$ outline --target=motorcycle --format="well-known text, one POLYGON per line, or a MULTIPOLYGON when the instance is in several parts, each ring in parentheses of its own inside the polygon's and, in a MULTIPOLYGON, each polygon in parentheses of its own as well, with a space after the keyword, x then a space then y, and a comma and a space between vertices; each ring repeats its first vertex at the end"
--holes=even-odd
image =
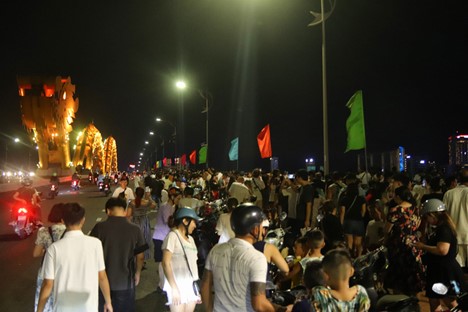
POLYGON ((78 180, 73 180, 71 183, 71 189, 74 191, 78 191, 80 189, 80 185, 78 180))
POLYGON ((350 280, 350 286, 359 284, 365 288, 371 302, 371 307, 370 311, 386 311, 391 312, 402 311, 407 312, 420 311, 419 302, 418 298, 413 296, 399 295, 394 295, 390 294, 383 288, 382 275, 387 267, 388 266, 387 249, 384 245, 368 253, 357 258, 353 261, 354 273, 350 280))
POLYGON ((449 311, 468 311, 468 292, 461 292, 460 286, 458 282, 451 280, 449 286, 442 283, 436 283, 432 285, 432 290, 436 293, 440 295, 444 296, 448 294, 452 296, 455 295, 457 303, 457 306, 451 308, 449 311))
POLYGON ((291 239, 291 233, 289 233, 290 227, 283 228, 282 225, 283 221, 287 218, 287 215, 284 211, 280 216, 279 221, 279 227, 271 227, 267 232, 264 239, 265 242, 274 245, 282 254, 285 258, 292 250, 293 242, 291 239))
POLYGON ((14 220, 9 224, 12 225, 15 232, 22 240, 32 234, 35 228, 35 225, 32 218, 30 208, 28 205, 22 205, 14 209, 15 213, 13 214, 14 220))
POLYGON ((286 306, 291 305, 295 303, 308 295, 307 289, 304 286, 300 285, 291 289, 285 290, 275 290, 273 291, 271 296, 270 301, 274 303, 282 306, 286 306))
POLYGON ((210 202, 206 203, 206 205, 200 208, 199 214, 203 219, 197 223, 197 226, 192 235, 194 239, 197 246, 198 252, 198 258, 197 263, 200 276, 204 269, 205 262, 209 252, 218 241, 219 237, 216 231, 217 220, 218 220, 220 214, 226 210, 227 208, 223 200, 216 200, 218 201, 210 202))
POLYGON ((108 182, 104 182, 103 184, 103 188, 102 190, 105 194, 106 197, 109 196, 110 192, 111 194, 110 184, 108 182))
POLYGON ((50 199, 54 199, 59 193, 58 189, 58 185, 56 184, 51 184, 48 196, 50 199))

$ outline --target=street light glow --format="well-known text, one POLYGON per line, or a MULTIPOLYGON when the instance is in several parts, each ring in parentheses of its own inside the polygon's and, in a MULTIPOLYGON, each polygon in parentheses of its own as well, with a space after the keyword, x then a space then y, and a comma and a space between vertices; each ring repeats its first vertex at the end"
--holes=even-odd
POLYGON ((150 143, 147 141, 145 141, 146 146, 148 144, 150 143))
POLYGON ((176 82, 176 86, 177 88, 182 90, 186 88, 186 83, 184 81, 180 80, 176 82))
POLYGON ((14 141, 16 143, 20 142, 20 139, 19 138, 15 138, 14 141))
POLYGON ((152 131, 149 132, 150 135, 154 135, 154 132, 152 131))
POLYGON ((158 122, 161 122, 162 120, 162 119, 158 117, 159 118, 156 118, 157 123, 158 122))

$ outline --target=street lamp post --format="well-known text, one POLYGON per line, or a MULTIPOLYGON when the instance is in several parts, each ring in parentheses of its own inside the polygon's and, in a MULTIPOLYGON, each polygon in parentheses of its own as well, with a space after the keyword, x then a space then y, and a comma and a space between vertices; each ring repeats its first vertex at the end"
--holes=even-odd
MULTIPOLYGON (((8 154, 8 145, 9 141, 7 140, 5 140, 5 157, 4 166, 4 170, 7 170, 8 154)), ((12 140, 15 144, 16 143, 20 142, 20 139, 19 138, 15 138, 12 140)))
MULTIPOLYGON (((175 157, 177 157, 177 144, 176 142, 177 130, 176 126, 172 123, 166 120, 164 120, 160 118, 156 118, 156 121, 159 122, 165 122, 169 124, 169 125, 173 127, 174 131, 172 135, 173 138, 174 148, 175 157)), ((163 142, 163 157, 165 156, 164 153, 164 139, 163 142)))
POLYGON ((323 117, 323 132, 324 164, 324 173, 326 176, 329 172, 329 156, 328 133, 328 125, 327 92, 326 65, 326 52, 325 21, 332 13, 335 7, 336 0, 328 0, 330 4, 330 11, 327 13, 325 13, 324 0, 320 0, 321 12, 319 13, 311 11, 310 13, 314 16, 314 20, 307 26, 315 26, 321 24, 322 28, 322 83, 323 117))

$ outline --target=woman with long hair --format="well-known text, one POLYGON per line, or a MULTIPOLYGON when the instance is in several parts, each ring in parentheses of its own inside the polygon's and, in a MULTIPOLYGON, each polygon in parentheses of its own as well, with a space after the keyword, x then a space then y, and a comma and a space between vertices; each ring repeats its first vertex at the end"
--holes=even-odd
POLYGON ((193 238, 191 235, 196 227, 196 221, 200 220, 193 209, 184 207, 178 208, 174 214, 174 227, 165 238, 162 247, 163 253, 162 266, 164 273, 164 283, 163 290, 166 291, 168 301, 167 304, 172 312, 190 312, 194 311, 196 304, 201 301, 199 294, 196 294, 193 286, 194 282, 199 280, 197 262, 197 247, 193 238))
POLYGON ((384 284, 386 288, 392 289, 394 293, 402 293, 408 295, 414 295, 423 289, 423 278, 424 270, 421 257, 422 253, 421 250, 415 248, 414 245, 419 239, 417 233, 421 221, 416 208, 416 202, 413 197, 411 191, 405 186, 401 186, 395 189, 394 198, 396 206, 390 208, 387 217, 387 221, 385 227, 385 232, 386 238, 385 245, 388 251, 388 258, 389 264, 386 272, 384 284))
MULTIPOLYGON (((33 257, 44 257, 46 251, 49 246, 54 242, 62 238, 66 228, 62 220, 63 210, 63 204, 59 203, 54 205, 51 210, 48 216, 48 220, 51 225, 47 227, 41 227, 38 231, 34 249, 33 252, 33 257)), ((40 292, 43 281, 43 274, 42 261, 41 266, 38 273, 37 279, 37 283, 35 301, 35 307, 34 311, 37 311, 37 307, 39 299, 40 292)), ((52 292, 45 305, 44 311, 53 311, 53 307, 54 297, 52 292)))
MULTIPOLYGON (((145 193, 145 190, 141 187, 137 187, 135 192, 136 198, 130 202, 127 209, 127 217, 131 219, 131 221, 139 226, 146 243, 150 246, 152 239, 152 234, 150 231, 150 224, 148 216, 149 211, 156 208, 156 203, 151 197, 149 192, 145 193)), ((151 258, 151 253, 148 248, 144 253, 145 261, 151 258)))
POLYGON ((340 211, 340 220, 343 226, 343 229, 348 247, 352 256, 357 257, 361 256, 363 248, 362 243, 365 232, 365 226, 364 218, 367 208, 365 198, 359 194, 358 182, 353 182, 348 185, 342 198, 339 203, 340 211))
POLYGON ((439 294, 434 292, 432 286, 437 283, 443 283, 448 289, 455 281, 460 289, 466 289, 464 282, 463 272, 459 264, 456 260, 457 250, 457 233, 451 217, 447 214, 445 204, 439 199, 434 198, 423 202, 422 207, 423 207, 421 215, 426 219, 426 225, 434 227, 433 231, 427 236, 425 242, 416 242, 413 246, 425 252, 424 259, 427 267, 426 276, 426 297, 428 297, 431 311, 436 311, 439 305, 443 304, 449 307, 455 307, 457 303, 453 290, 445 294, 439 294))

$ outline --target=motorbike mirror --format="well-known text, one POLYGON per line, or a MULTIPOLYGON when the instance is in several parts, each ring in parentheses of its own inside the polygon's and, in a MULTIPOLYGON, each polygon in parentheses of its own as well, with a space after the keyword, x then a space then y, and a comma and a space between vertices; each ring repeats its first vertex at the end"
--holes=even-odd
POLYGON ((448 290, 447 286, 441 283, 435 283, 434 285, 433 283, 432 289, 434 292, 440 295, 444 295, 447 294, 448 290))
POLYGON ((282 212, 280 215, 280 221, 282 221, 286 220, 287 216, 287 213, 286 212, 282 212))
POLYGON ((290 262, 294 261, 295 257, 292 255, 288 255, 285 259, 287 263, 292 263, 290 262))

